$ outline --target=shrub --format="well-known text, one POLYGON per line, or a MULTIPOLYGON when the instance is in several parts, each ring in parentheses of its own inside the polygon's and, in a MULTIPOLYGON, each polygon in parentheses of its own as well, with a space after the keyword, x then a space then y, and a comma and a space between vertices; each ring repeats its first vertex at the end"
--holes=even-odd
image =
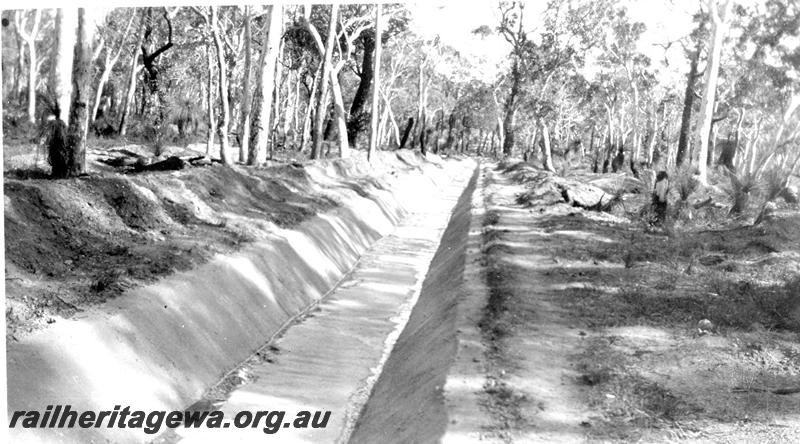
POLYGON ((730 181, 729 186, 726 190, 732 200, 732 205, 729 214, 735 216, 739 216, 746 212, 749 205, 752 194, 758 190, 757 176, 750 173, 746 173, 739 176, 730 170, 726 170, 730 181))

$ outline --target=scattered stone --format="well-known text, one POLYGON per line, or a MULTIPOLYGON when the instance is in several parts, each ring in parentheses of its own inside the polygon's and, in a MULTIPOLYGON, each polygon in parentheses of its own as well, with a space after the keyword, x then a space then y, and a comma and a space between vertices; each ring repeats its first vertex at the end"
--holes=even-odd
POLYGON ((703 319, 698 322, 698 329, 700 333, 700 334, 704 334, 711 333, 715 331, 715 326, 710 320, 706 319, 703 319))

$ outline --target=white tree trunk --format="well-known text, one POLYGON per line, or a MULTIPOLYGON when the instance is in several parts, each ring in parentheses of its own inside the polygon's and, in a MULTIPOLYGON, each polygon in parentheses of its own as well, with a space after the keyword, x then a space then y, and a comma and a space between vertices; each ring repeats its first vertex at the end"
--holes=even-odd
POLYGON ((330 78, 333 94, 335 115, 337 124, 337 129, 340 151, 340 158, 348 158, 350 149, 347 136, 346 117, 346 113, 344 106, 341 88, 337 73, 336 71, 331 71, 330 78))
MULTIPOLYGON (((289 140, 289 136, 292 124, 293 118, 296 114, 295 109, 297 105, 298 82, 294 82, 294 89, 292 83, 292 71, 289 71, 287 78, 287 89, 286 106, 284 107, 282 132, 284 136, 284 146, 287 147, 289 140)), ((296 73, 294 77, 298 77, 296 73)))
POLYGON ((220 99, 220 116, 218 122, 218 135, 220 139, 220 159, 223 164, 227 163, 227 154, 229 146, 228 140, 228 136, 230 125, 230 108, 228 98, 228 80, 227 65, 225 61, 224 49, 219 31, 218 20, 218 6, 210 6, 210 26, 216 53, 218 76, 218 88, 220 99))
POLYGON ((73 8, 59 8, 56 13, 55 32, 57 41, 49 81, 51 90, 55 96, 59 114, 55 116, 66 124, 69 117, 72 88, 70 76, 66 74, 72 72, 74 49, 76 38, 77 18, 77 10, 73 8))
POLYGON ((251 20, 251 6, 246 5, 244 13, 244 46, 245 56, 242 88, 243 88, 240 110, 239 135, 240 142, 239 147, 239 161, 243 163, 247 161, 247 154, 249 149, 251 108, 250 78, 252 65, 252 48, 251 43, 252 39, 251 20))
POLYGON ((262 163, 266 160, 266 153, 269 137, 275 74, 275 66, 277 61, 278 47, 281 36, 280 31, 283 18, 282 6, 278 5, 269 6, 268 18, 265 22, 262 50, 259 61, 256 83, 256 89, 253 99, 253 108, 251 112, 251 135, 249 144, 248 165, 254 165, 262 163))
POLYGON ((96 119, 102 97, 103 90, 110 77, 114 67, 118 61, 125 46, 125 41, 127 37, 130 27, 134 20, 136 15, 135 7, 131 12, 131 16, 126 27, 122 33, 117 50, 112 55, 112 48, 110 43, 105 48, 106 52, 103 70, 97 87, 94 104, 90 116, 90 124, 96 119))
POLYGON ((317 159, 321 157, 325 119, 327 114, 328 100, 328 91, 331 78, 333 49, 336 37, 336 24, 338 16, 338 4, 332 4, 330 11, 330 18, 328 33, 326 42, 324 49, 322 71, 320 86, 317 101, 317 109, 315 119, 315 124, 313 130, 313 145, 311 155, 311 159, 317 159))
POLYGON ((129 72, 128 86, 123 105, 118 132, 120 136, 125 136, 127 131, 127 120, 135 101, 135 95, 138 72, 142 69, 143 65, 138 65, 139 51, 138 47, 141 47, 144 37, 144 32, 140 32, 137 44, 132 50, 132 53, 129 72))
POLYGON ((38 65, 36 47, 35 43, 39 28, 41 16, 41 9, 34 10, 34 20, 31 32, 23 36, 27 46, 29 54, 28 77, 28 105, 27 111, 29 123, 36 123, 36 90, 38 65))
POLYGON ((312 87, 308 99, 307 105, 305 110, 300 139, 300 151, 304 151, 310 137, 312 113, 315 105, 314 100, 316 96, 319 85, 319 79, 321 75, 321 65, 316 71, 312 80, 312 87))
POLYGON ((207 70, 207 85, 205 89, 206 96, 207 116, 206 115, 207 130, 206 157, 210 158, 213 149, 215 136, 215 116, 214 107, 215 103, 213 77, 213 59, 211 47, 211 43, 207 41, 206 46, 207 70))
POLYGON ((543 165, 546 170, 551 172, 555 172, 552 160, 552 156, 550 142, 550 137, 548 127, 544 121, 539 121, 542 128, 543 146, 543 153, 544 157, 543 161, 543 165))
POLYGON ((702 185, 707 185, 707 169, 708 147, 712 123, 717 81, 720 62, 720 58, 725 30, 725 20, 731 0, 721 0, 722 3, 718 5, 718 0, 707 0, 711 17, 711 37, 709 43, 707 65, 705 71, 705 84, 700 116, 701 120, 699 127, 699 141, 700 139, 698 162, 699 181, 702 185))
POLYGON ((300 73, 295 71, 295 89, 294 91, 291 122, 292 137, 293 145, 297 145, 298 125, 298 115, 300 103, 300 73))
POLYGON ((375 29, 375 43, 374 66, 374 72, 372 98, 370 135, 370 140, 367 158, 370 162, 377 148, 379 141, 379 115, 380 93, 380 72, 382 53, 382 39, 383 25, 381 17, 381 4, 376 4, 375 29))

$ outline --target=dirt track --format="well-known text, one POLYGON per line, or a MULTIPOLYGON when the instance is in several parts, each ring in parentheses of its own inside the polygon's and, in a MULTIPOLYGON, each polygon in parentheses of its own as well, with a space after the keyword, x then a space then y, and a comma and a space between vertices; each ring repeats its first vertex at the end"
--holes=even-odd
MULTIPOLYGON (((459 357, 448 381, 448 427, 443 442, 551 443, 557 442, 796 442, 800 437, 799 397, 792 394, 800 367, 797 326, 790 307, 797 307, 796 249, 798 237, 795 212, 759 227, 735 227, 713 231, 686 230, 679 235, 645 231, 630 214, 587 211, 568 205, 545 187, 547 175, 533 168, 514 163, 496 168, 485 164, 478 193, 483 193, 481 255, 483 283, 467 275, 465 281, 486 294, 481 318, 472 310, 473 321, 480 329, 481 344, 476 345, 476 332, 461 328, 459 357), (769 272, 759 264, 767 262, 776 267, 769 272), (772 245, 772 251, 758 250, 759 245, 772 245)), ((465 288, 465 295, 479 299, 475 292, 465 288)), ((590 173, 579 180, 595 180, 590 173)))

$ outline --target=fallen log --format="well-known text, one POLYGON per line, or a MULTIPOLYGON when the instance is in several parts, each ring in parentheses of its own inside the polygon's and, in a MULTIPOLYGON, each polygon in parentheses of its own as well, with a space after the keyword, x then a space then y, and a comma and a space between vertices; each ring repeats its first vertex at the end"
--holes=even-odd
POLYGON ((144 171, 160 171, 179 170, 183 169, 186 165, 186 161, 176 156, 171 156, 164 160, 147 165, 141 165, 137 164, 134 169, 139 172, 144 171))

